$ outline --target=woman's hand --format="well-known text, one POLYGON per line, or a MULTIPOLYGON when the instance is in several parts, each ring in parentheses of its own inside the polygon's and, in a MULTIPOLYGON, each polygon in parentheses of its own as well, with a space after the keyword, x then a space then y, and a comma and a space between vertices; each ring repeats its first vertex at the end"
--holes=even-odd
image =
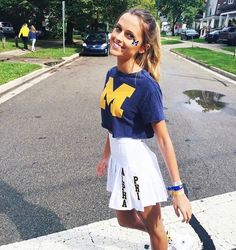
POLYGON ((99 162, 96 169, 97 170, 97 174, 99 177, 103 176, 108 166, 109 158, 110 160, 110 148, 109 135, 107 135, 106 140, 105 147, 103 153, 102 158, 99 162))
POLYGON ((189 223, 190 220, 192 215, 192 210, 191 205, 188 199, 185 194, 181 194, 183 195, 173 196, 172 199, 173 207, 177 216, 180 217, 180 211, 183 217, 182 223, 183 222, 189 223))
POLYGON ((108 163, 109 159, 103 158, 99 161, 99 162, 96 169, 97 169, 97 175, 100 177, 102 177, 106 171, 107 167, 108 167, 108 163))

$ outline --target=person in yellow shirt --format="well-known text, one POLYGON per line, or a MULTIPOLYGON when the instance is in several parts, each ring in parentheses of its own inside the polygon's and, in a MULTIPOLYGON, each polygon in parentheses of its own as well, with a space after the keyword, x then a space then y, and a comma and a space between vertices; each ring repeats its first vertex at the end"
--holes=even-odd
POLYGON ((24 45, 24 49, 22 50, 28 50, 28 41, 29 29, 27 23, 23 24, 21 28, 18 36, 19 38, 22 37, 22 40, 24 45))

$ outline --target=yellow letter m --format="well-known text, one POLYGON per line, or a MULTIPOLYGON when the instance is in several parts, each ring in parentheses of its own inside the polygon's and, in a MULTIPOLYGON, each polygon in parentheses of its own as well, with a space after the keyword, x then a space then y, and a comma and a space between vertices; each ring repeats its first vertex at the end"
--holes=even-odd
POLYGON ((109 77, 109 79, 103 92, 100 99, 100 107, 103 109, 107 108, 106 107, 106 105, 110 106, 110 111, 112 115, 112 116, 121 118, 123 114, 123 109, 122 111, 121 107, 127 97, 131 97, 133 93, 135 90, 136 89, 124 83, 120 86, 114 91, 113 86, 113 78, 111 77, 109 77))

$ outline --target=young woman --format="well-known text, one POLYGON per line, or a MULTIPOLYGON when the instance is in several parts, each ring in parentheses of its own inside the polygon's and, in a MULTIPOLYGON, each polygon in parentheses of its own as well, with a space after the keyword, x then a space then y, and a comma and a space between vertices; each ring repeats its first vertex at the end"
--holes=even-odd
POLYGON ((22 37, 22 39, 24 46, 23 50, 28 50, 28 41, 29 29, 27 23, 23 24, 18 35, 19 38, 22 37))
POLYGON ((31 50, 32 52, 35 51, 35 45, 37 36, 36 35, 36 29, 32 24, 30 30, 29 35, 29 39, 31 42, 31 50))
POLYGON ((117 57, 117 66, 109 70, 106 77, 106 84, 100 100, 103 127, 108 130, 107 138, 102 158, 97 167, 97 172, 100 177, 108 168, 107 188, 111 193, 109 207, 115 209, 118 221, 121 226, 137 229, 147 232, 150 236, 151 244, 153 250, 161 249, 166 250, 168 246, 167 238, 161 215, 160 203, 167 200, 167 193, 155 154, 146 145, 142 140, 156 136, 159 147, 169 172, 173 184, 169 188, 173 198, 173 205, 177 216, 183 215, 183 221, 188 223, 191 217, 191 205, 184 192, 172 143, 168 133, 163 112, 162 95, 159 84, 160 44, 160 35, 158 26, 153 16, 144 10, 132 9, 124 13, 119 19, 111 35, 110 44, 110 53, 117 57))

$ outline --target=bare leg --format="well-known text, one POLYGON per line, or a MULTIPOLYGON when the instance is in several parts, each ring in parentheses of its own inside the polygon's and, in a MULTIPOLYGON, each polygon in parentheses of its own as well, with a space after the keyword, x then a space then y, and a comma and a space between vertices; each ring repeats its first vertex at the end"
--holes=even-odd
POLYGON ((116 210, 116 214, 118 222, 120 226, 126 227, 143 231, 147 232, 147 231, 142 221, 139 217, 136 210, 132 209, 134 210, 126 210, 124 211, 120 210, 116 210))
POLYGON ((161 215, 161 209, 159 204, 158 204, 154 206, 144 207, 144 212, 138 211, 137 212, 145 227, 150 236, 151 246, 152 246, 152 250, 167 250, 168 246, 168 242, 167 237, 162 220, 161 215))

